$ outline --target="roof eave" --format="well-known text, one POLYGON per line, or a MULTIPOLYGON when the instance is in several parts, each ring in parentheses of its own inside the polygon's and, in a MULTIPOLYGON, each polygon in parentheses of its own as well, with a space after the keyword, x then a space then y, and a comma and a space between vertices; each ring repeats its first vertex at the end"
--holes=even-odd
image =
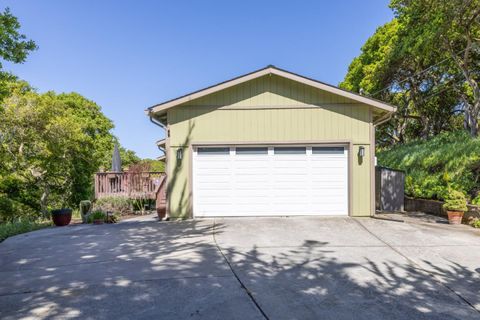
POLYGON ((309 78, 284 70, 271 66, 267 67, 250 73, 191 93, 150 107, 145 110, 148 116, 152 116, 168 109, 187 102, 231 87, 260 77, 265 75, 272 74, 292 80, 322 90, 348 98, 355 101, 359 102, 390 112, 396 112, 396 107, 378 100, 364 96, 309 78))

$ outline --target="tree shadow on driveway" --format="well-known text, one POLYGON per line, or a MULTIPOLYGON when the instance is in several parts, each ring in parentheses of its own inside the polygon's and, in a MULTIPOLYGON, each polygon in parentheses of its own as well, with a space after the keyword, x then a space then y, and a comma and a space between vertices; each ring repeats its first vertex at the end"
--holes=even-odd
POLYGON ((434 274, 418 267, 395 253, 386 251, 384 247, 370 248, 337 248, 328 247, 328 243, 305 241, 303 246, 295 249, 271 248, 253 248, 245 251, 234 248, 225 249, 226 254, 237 274, 262 309, 270 319, 480 319, 480 310, 476 310, 480 305, 480 297, 476 294, 480 289, 480 278, 478 273, 458 264, 452 264, 447 268, 435 267, 434 274), (470 294, 467 300, 462 289, 466 288, 470 294))
MULTIPOLYGON (((361 247, 332 247, 326 241, 307 240, 295 247, 261 247, 237 248, 222 244, 222 249, 236 274, 258 305, 253 302, 237 280, 219 251, 213 236, 212 222, 208 220, 191 220, 178 222, 137 222, 41 231, 6 241, 0 245, 0 310, 2 319, 15 319, 26 317, 45 319, 70 318, 93 319, 118 319, 145 318, 177 319, 190 318, 213 319, 263 319, 259 306, 269 319, 479 319, 480 313, 448 288, 460 287, 479 291, 479 275, 458 263, 448 268, 436 267, 434 277, 442 277, 443 285, 422 269, 405 261, 401 256, 381 246, 361 247)), ((225 224, 217 222, 214 233, 220 236, 226 231, 225 224)), ((477 306, 480 302, 478 296, 469 297, 469 303, 477 306)))

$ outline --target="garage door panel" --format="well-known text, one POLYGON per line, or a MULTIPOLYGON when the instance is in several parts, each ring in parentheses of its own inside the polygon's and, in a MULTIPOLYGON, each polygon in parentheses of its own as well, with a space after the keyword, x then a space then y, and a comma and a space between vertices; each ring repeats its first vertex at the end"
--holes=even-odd
POLYGON ((344 189, 342 188, 322 188, 324 189, 319 188, 315 188, 310 190, 313 199, 325 197, 329 197, 336 196, 340 197, 344 199, 343 193, 344 189))
POLYGON ((254 186, 255 185, 254 182, 267 182, 268 178, 269 180, 269 176, 268 174, 260 173, 262 174, 257 174, 239 175, 235 175, 234 178, 238 183, 240 183, 244 182, 254 186))
POLYGON ((220 188, 218 187, 225 188, 230 188, 231 184, 231 180, 229 180, 229 179, 219 175, 217 176, 209 175, 211 176, 205 176, 205 177, 200 176, 196 177, 201 181, 198 182, 198 185, 203 187, 220 188), (200 180, 202 178, 204 178, 204 181, 200 180))
POLYGON ((328 165, 328 163, 327 163, 322 166, 315 167, 313 166, 310 167, 310 172, 315 174, 322 175, 338 175, 343 173, 345 169, 345 166, 341 165, 343 166, 328 165))
POLYGON ((297 190, 291 189, 278 189, 280 190, 275 190, 272 194, 274 201, 287 202, 296 202, 305 201, 309 199, 308 190, 304 189, 297 190))
MULTIPOLYGON (((194 210, 195 216, 264 216, 285 215, 348 215, 348 163, 347 149, 339 148, 314 149, 307 147, 269 147, 267 152, 267 148, 250 148, 246 147, 237 154, 235 148, 226 149, 218 148, 224 154, 204 154, 198 155, 195 151, 193 157, 193 188, 194 210)), ((205 147, 203 151, 209 151, 205 147)))
POLYGON ((241 202, 244 201, 250 201, 248 200, 254 201, 258 201, 258 199, 262 200, 263 201, 268 202, 270 194, 267 192, 260 192, 257 190, 241 190, 237 189, 235 199, 239 199, 237 200, 241 202))
POLYGON ((277 169, 288 169, 299 168, 303 168, 307 165, 307 161, 303 160, 293 159, 283 159, 283 156, 281 160, 280 161, 277 157, 273 157, 272 162, 273 167, 277 169))
POLYGON ((232 164, 232 170, 234 170, 237 172, 244 174, 256 173, 265 172, 265 171, 269 166, 269 162, 265 162, 261 161, 263 162, 252 162, 248 165, 235 163, 232 164))

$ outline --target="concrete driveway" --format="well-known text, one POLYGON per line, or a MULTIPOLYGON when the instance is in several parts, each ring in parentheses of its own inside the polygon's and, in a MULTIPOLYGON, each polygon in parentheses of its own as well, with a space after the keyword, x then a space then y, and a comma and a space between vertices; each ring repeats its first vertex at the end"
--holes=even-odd
POLYGON ((153 219, 98 226, 73 226, 47 229, 11 238, 0 244, 0 319, 34 318, 129 319, 180 319, 187 318, 222 319, 480 319, 480 231, 467 227, 412 221, 403 223, 375 219, 327 218, 297 218, 222 219, 173 222, 158 222, 153 219))

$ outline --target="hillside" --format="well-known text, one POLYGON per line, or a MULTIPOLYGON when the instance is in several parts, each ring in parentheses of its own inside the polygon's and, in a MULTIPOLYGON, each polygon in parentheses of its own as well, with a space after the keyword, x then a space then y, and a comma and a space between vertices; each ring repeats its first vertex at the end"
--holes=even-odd
POLYGON ((465 192, 475 203, 480 200, 478 194, 480 190, 480 138, 472 138, 464 131, 443 133, 427 140, 419 140, 406 144, 397 146, 377 153, 378 163, 381 166, 404 170, 406 174, 406 183, 405 187, 407 195, 429 199, 443 199, 443 195, 449 184, 453 188, 465 192))

